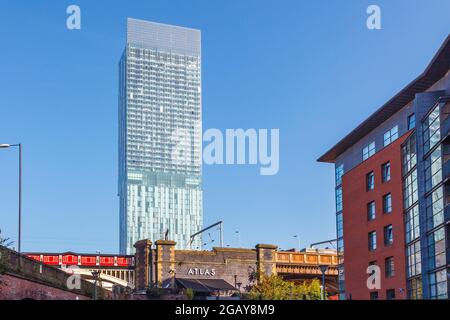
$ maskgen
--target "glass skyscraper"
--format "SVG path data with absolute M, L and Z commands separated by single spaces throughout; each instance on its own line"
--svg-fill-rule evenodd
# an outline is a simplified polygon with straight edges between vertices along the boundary
M 192 248 L 196 249 L 201 247 L 201 238 L 197 237 L 190 245 L 190 236 L 201 229 L 203 224 L 202 199 L 201 155 L 202 148 L 201 71 L 201 34 L 199 30 L 133 19 L 127 19 L 127 43 L 119 64 L 119 175 L 118 188 L 120 200 L 120 253 L 125 254 L 134 253 L 134 242 L 143 239 L 149 239 L 153 241 L 166 238 L 176 241 L 179 249 Z

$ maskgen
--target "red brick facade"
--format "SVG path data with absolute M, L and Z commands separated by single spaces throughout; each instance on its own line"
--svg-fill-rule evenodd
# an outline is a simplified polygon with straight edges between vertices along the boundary
M 402 167 L 401 154 L 401 145 L 408 135 L 406 134 L 383 149 L 345 174 L 342 181 L 343 199 L 344 256 L 346 296 L 352 299 L 369 299 L 371 291 L 378 291 L 378 299 L 386 299 L 386 290 L 395 290 L 395 299 L 406 299 L 405 248 L 403 210 Z M 368 278 L 367 268 L 371 262 L 375 262 L 381 268 L 381 290 L 369 290 L 366 283 Z M 385 261 L 386 257 L 394 257 L 394 277 L 385 277 Z M 384 239 L 384 226 L 393 225 L 393 244 L 385 246 Z M 383 213 L 383 196 L 389 193 L 392 197 L 392 213 Z M 387 182 L 382 183 L 382 165 L 388 162 L 391 166 L 391 179 Z M 369 234 L 372 230 L 377 232 L 377 249 L 369 251 Z M 374 220 L 368 221 L 367 204 L 375 200 L 376 216 Z M 373 190 L 367 191 L 367 174 L 372 171 L 375 175 L 375 186 Z
M 42 300 L 86 300 L 90 298 L 82 295 L 41 284 L 37 282 L 28 280 L 22 278 L 9 275 L 0 275 L 0 300 L 21 300 L 25 299 Z

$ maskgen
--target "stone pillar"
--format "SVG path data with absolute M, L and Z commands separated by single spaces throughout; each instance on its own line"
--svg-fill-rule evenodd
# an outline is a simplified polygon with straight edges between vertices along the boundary
M 268 244 L 256 244 L 257 256 L 257 262 L 258 280 L 263 275 L 268 276 L 277 274 L 276 269 L 276 252 L 277 246 Z
M 167 287 L 168 283 L 171 288 L 175 288 L 175 277 L 176 273 L 175 264 L 175 248 L 176 242 L 169 240 L 157 240 L 156 243 L 156 281 L 159 286 Z
M 149 240 L 140 240 L 133 245 L 136 249 L 135 258 L 135 286 L 136 290 L 143 290 L 149 288 L 152 281 L 152 277 L 151 274 L 152 270 L 151 261 L 151 256 L 152 252 L 151 250 L 152 242 Z

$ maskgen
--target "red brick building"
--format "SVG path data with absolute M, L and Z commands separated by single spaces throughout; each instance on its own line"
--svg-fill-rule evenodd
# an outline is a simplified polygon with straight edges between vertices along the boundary
M 449 299 L 450 293 L 450 169 L 450 36 L 448 36 L 424 71 L 318 159 L 321 162 L 335 163 L 335 178 L 337 247 L 339 260 L 339 299 Z M 380 279 L 376 286 L 367 283 L 368 277 Z
M 370 293 L 366 284 L 368 276 L 367 268 L 371 263 L 380 266 L 380 274 L 381 288 L 388 288 L 377 293 L 379 299 L 386 299 L 387 292 L 394 292 L 396 298 L 401 299 L 406 298 L 405 242 L 404 237 L 402 177 L 401 145 L 408 134 L 406 134 L 345 174 L 342 179 L 344 223 L 344 241 L 346 245 L 345 265 L 347 274 L 346 289 L 351 299 L 370 299 Z M 383 200 L 386 195 L 391 195 L 391 208 L 390 212 L 384 212 Z M 383 167 L 386 163 L 390 165 L 390 178 L 383 181 Z M 369 236 L 370 232 L 375 232 L 376 247 L 369 249 Z M 392 226 L 392 241 L 387 241 L 385 238 L 388 226 Z M 368 176 L 373 173 L 373 189 L 367 188 Z M 394 261 L 394 272 L 388 272 L 386 265 L 392 260 Z M 375 209 L 372 217 L 369 207 L 374 204 Z

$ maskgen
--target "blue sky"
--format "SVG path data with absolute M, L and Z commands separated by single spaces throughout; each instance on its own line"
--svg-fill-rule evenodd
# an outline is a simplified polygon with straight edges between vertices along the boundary
M 298 246 L 293 234 L 299 234 L 302 245 L 335 237 L 333 165 L 316 163 L 317 158 L 423 70 L 450 30 L 450 2 L 445 0 L 421 1 L 332 1 L 328 0 L 258 1 L 155 0 L 149 1 L 1 1 L 0 6 L 0 89 L 0 143 L 22 142 L 24 146 L 23 242 L 22 249 L 26 251 L 49 251 L 118 252 L 117 146 L 117 66 L 125 41 L 126 18 L 131 17 L 202 29 L 203 128 L 280 128 L 280 172 L 274 176 L 260 176 L 256 166 L 204 166 L 204 204 L 205 226 L 222 218 L 225 222 L 225 243 L 235 247 L 238 241 L 234 230 L 240 230 L 242 246 L 252 247 L 257 243 L 274 243 L 285 249 Z M 0 149 L 0 226 L 2 233 L 16 240 L 17 228 L 17 151 Z M 66 30 L 66 7 L 71 4 L 80 5 L 82 15 L 82 30 Z M 382 15 L 382 30 L 367 30 L 366 25 L 366 9 L 369 4 L 379 4 Z

